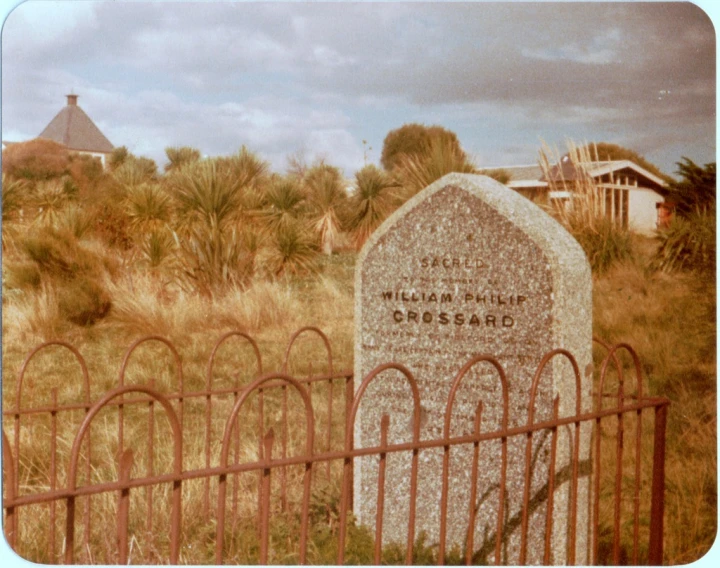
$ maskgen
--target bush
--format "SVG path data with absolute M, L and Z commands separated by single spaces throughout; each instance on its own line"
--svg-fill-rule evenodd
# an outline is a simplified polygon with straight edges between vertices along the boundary
M 108 270 L 108 264 L 101 254 L 79 245 L 77 240 L 71 232 L 45 228 L 23 242 L 24 251 L 31 262 L 20 262 L 10 271 L 13 275 L 10 280 L 19 286 L 46 287 L 55 291 L 59 313 L 64 319 L 78 325 L 89 325 L 106 316 L 111 306 L 110 297 L 102 284 L 102 278 Z
M 714 273 L 715 269 L 716 247 L 716 215 L 712 212 L 705 212 L 697 211 L 685 217 L 676 217 L 668 229 L 658 234 L 660 245 L 652 263 L 653 267 L 668 272 L 687 270 Z
M 392 171 L 399 163 L 403 157 L 410 157 L 425 154 L 429 145 L 433 143 L 447 146 L 464 158 L 459 142 L 455 133 L 440 126 L 432 126 L 428 127 L 417 123 L 403 125 L 397 129 L 390 131 L 384 139 L 381 157 L 381 164 L 386 171 Z
M 3 151 L 2 162 L 3 173 L 14 177 L 37 181 L 47 180 L 61 176 L 69 172 L 70 160 L 70 154 L 66 147 L 54 141 L 40 138 L 25 142 L 13 144 Z
M 108 314 L 111 307 L 110 296 L 104 288 L 97 280 L 83 275 L 75 278 L 65 285 L 58 287 L 58 305 L 61 315 L 70 322 L 82 326 L 91 325 Z
M 592 225 L 584 224 L 572 225 L 568 228 L 575 239 L 579 242 L 587 256 L 593 273 L 600 274 L 604 273 L 615 263 L 633 258 L 633 245 L 631 236 L 628 230 L 620 228 L 609 219 L 602 219 Z

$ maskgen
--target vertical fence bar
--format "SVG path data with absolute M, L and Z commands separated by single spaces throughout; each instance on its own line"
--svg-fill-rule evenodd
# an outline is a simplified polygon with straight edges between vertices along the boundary
M 466 565 L 471 565 L 474 551 L 474 538 L 476 514 L 477 486 L 478 482 L 479 452 L 480 442 L 476 440 L 473 444 L 473 453 L 471 471 L 471 480 L 469 506 L 469 514 L 466 550 Z M 483 408 L 482 401 L 479 401 L 475 412 L 473 433 L 476 437 L 480 434 L 480 430 L 482 418 L 482 410 Z
M 345 389 L 345 408 L 346 428 L 347 426 L 347 417 L 350 415 L 354 397 L 354 375 L 351 374 L 346 380 Z M 354 507 L 354 463 L 352 458 L 349 463 L 349 467 L 348 472 L 350 492 L 348 498 L 348 505 L 351 511 Z M 346 449 L 351 452 L 354 447 L 354 439 L 351 434 L 349 448 Z
M 374 562 L 377 566 L 381 564 L 382 550 L 382 534 L 383 528 L 385 481 L 386 464 L 387 454 L 385 450 L 387 447 L 387 440 L 389 424 L 389 416 L 385 413 L 381 419 L 381 434 L 378 477 L 376 527 L 375 539 Z
M 282 449 L 281 456 L 284 460 L 287 456 L 287 450 L 289 430 L 288 429 L 288 397 L 287 386 L 283 385 L 281 388 L 282 394 Z M 280 471 L 281 483 L 281 508 L 283 512 L 287 512 L 288 508 L 287 497 L 287 466 L 282 466 Z
M 122 565 L 128 564 L 129 497 L 130 491 L 128 487 L 123 487 L 120 491 L 117 519 L 118 563 Z M 119 480 L 121 484 L 125 484 L 129 483 L 131 470 L 133 463 L 133 454 L 132 450 L 125 450 L 121 456 L 119 462 Z
M 264 392 L 262 388 L 258 388 L 258 403 L 259 407 L 258 416 L 259 427 L 258 434 L 258 462 L 262 461 L 264 458 L 264 420 Z M 258 518 L 257 527 L 258 536 L 260 539 L 261 533 L 261 524 L 260 520 L 262 507 L 262 490 L 263 474 L 262 470 L 258 470 L 258 505 L 257 512 Z
M 268 563 L 270 502 L 271 482 L 271 469 L 270 465 L 272 458 L 272 448 L 274 440 L 274 434 L 273 429 L 270 429 L 264 439 L 264 463 L 262 485 L 262 503 L 260 529 L 260 564 L 267 565 Z
M 51 404 L 52 408 L 51 415 L 51 427 L 50 470 L 50 490 L 53 491 L 56 489 L 57 476 L 56 465 L 57 458 L 56 454 L 57 450 L 57 417 L 58 393 L 55 386 L 51 391 Z M 56 501 L 52 500 L 49 504 L 50 514 L 49 541 L 49 557 L 53 562 L 55 558 L 55 552 L 56 530 L 55 524 L 56 520 Z
M 550 460 L 548 478 L 548 495 L 546 512 L 545 535 L 545 547 L 543 561 L 544 565 L 550 565 L 551 561 L 551 548 L 553 525 L 554 503 L 555 482 L 558 433 L 558 427 L 556 425 L 552 427 L 551 436 L 551 445 Z M 557 422 L 559 415 L 559 396 L 554 399 L 552 420 Z
M 663 551 L 664 543 L 663 539 L 664 519 L 665 464 L 665 439 L 668 405 L 663 404 L 655 408 L 654 447 L 652 481 L 652 489 L 649 542 L 649 565 L 661 565 L 663 561 Z
M 620 537 L 621 509 L 622 485 L 623 466 L 624 426 L 623 412 L 618 412 L 617 417 L 618 424 L 617 427 L 616 450 L 616 467 L 615 478 L 614 501 L 613 536 L 613 561 L 616 566 L 620 563 Z
M 638 565 L 639 541 L 640 511 L 640 500 L 641 470 L 641 456 L 642 434 L 642 411 L 638 409 L 636 420 L 635 460 L 635 475 L 634 498 L 634 512 L 633 535 L 633 549 L 632 564 Z
M 2 435 L 2 466 L 4 478 L 3 488 L 4 492 L 5 503 L 13 501 L 16 497 L 15 490 L 16 485 L 15 481 L 16 473 L 16 466 L 10 443 L 3 428 Z M 14 506 L 5 507 L 6 514 L 4 526 L 5 532 L 5 536 L 10 547 L 16 551 L 16 522 L 15 524 L 16 511 Z
M 332 447 L 332 441 L 331 434 L 332 436 L 333 413 L 333 379 L 330 378 L 328 386 L 329 390 L 328 399 L 328 424 L 326 438 L 326 448 L 329 453 Z M 326 474 L 329 482 L 331 476 L 331 463 L 329 459 L 326 463 Z
M 524 482 L 521 524 L 521 536 L 519 558 L 519 565 L 526 565 L 527 542 L 528 536 L 529 514 L 529 509 L 531 485 L 532 437 L 533 439 L 533 430 L 527 431 L 526 440 Z M 532 414 L 530 409 L 528 410 L 530 417 L 527 422 L 530 424 L 532 419 Z
M 154 399 L 151 398 L 148 404 L 148 457 L 147 476 L 151 478 L 154 474 Z M 154 539 L 153 528 L 153 485 L 148 485 L 146 490 L 147 500 L 147 515 L 146 528 L 148 537 L 148 541 L 152 547 Z M 150 388 L 155 389 L 155 379 L 150 379 L 149 384 Z

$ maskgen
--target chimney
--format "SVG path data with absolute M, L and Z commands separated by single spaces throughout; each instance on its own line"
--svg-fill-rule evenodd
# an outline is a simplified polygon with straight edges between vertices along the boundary
M 70 106 L 77 106 L 77 103 L 78 95 L 74 94 L 68 94 L 67 96 L 66 94 L 67 100 L 67 105 Z

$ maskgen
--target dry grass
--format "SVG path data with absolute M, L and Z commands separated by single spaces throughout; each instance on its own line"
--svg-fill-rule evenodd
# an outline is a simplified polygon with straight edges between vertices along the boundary
M 210 299 L 171 289 L 149 276 L 135 275 L 108 283 L 114 306 L 109 316 L 94 326 L 79 328 L 59 319 L 52 289 L 3 296 L 3 398 L 6 411 L 14 404 L 15 375 L 26 352 L 41 340 L 60 336 L 78 346 L 90 366 L 93 399 L 117 384 L 117 372 L 125 346 L 141 335 L 156 333 L 170 338 L 181 353 L 187 391 L 204 389 L 206 364 L 214 341 L 225 331 L 242 328 L 258 339 L 266 371 L 281 368 L 287 338 L 301 325 L 321 327 L 333 341 L 335 369 L 350 368 L 353 354 L 353 253 L 323 257 L 318 275 L 257 284 Z M 715 306 L 714 281 L 695 276 L 649 272 L 644 261 L 653 251 L 651 241 L 635 242 L 635 259 L 617 264 L 594 281 L 595 333 L 612 342 L 625 341 L 634 346 L 641 357 L 651 393 L 671 397 L 668 433 L 665 552 L 667 564 L 686 563 L 701 557 L 714 541 L 716 522 Z M 77 400 L 82 395 L 77 365 L 71 357 L 54 352 L 35 360 L 28 375 L 23 406 L 49 403 L 52 388 L 59 385 L 61 401 Z M 214 525 L 204 517 L 201 481 L 184 483 L 183 563 L 214 563 Z M 228 562 L 256 562 L 258 553 L 254 513 L 256 506 L 257 476 L 248 475 L 238 480 L 239 514 L 228 536 Z M 321 564 L 334 561 L 338 464 L 333 466 L 332 482 L 318 480 L 313 499 L 315 529 L 310 559 Z M 168 512 L 165 486 L 155 490 L 155 541 L 148 540 L 144 523 L 145 491 L 136 491 L 132 507 L 141 514 L 132 526 L 131 562 L 163 563 Z M 40 420 L 22 431 L 22 491 L 38 490 L 49 485 L 48 457 L 49 421 Z M 168 350 L 162 345 L 143 344 L 132 359 L 125 383 L 138 385 L 153 380 L 161 392 L 171 392 L 176 386 L 176 369 Z M 93 430 L 93 481 L 116 479 L 117 415 L 114 409 L 99 417 Z M 104 515 L 115 513 L 115 496 L 92 498 L 93 528 L 90 551 L 79 556 L 81 562 L 117 563 L 114 537 L 101 529 Z M 240 385 L 252 379 L 255 368 L 251 350 L 240 342 L 229 342 L 220 350 L 213 385 L 232 385 L 239 370 Z M 188 468 L 204 466 L 204 404 L 187 402 L 184 442 Z M 22 556 L 47 563 L 47 506 L 22 511 L 27 525 Z M 133 475 L 143 475 L 147 466 L 147 407 L 128 410 L 126 438 L 137 456 Z M 317 339 L 309 337 L 297 342 L 291 358 L 291 372 L 320 371 L 326 368 L 324 348 Z M 274 562 L 297 562 L 297 517 L 289 515 L 273 529 Z M 218 400 L 212 416 L 211 441 L 213 460 L 217 459 L 219 442 L 232 401 L 230 396 Z M 169 463 L 168 425 L 159 412 L 155 434 L 158 472 Z M 348 554 L 357 563 L 368 562 L 369 536 L 356 530 Z M 240 420 L 247 433 L 239 454 L 239 460 L 256 460 L 254 421 Z M 60 454 L 67 452 L 82 415 L 77 413 L 60 426 Z M 268 396 L 265 429 L 278 424 L 280 401 Z M 319 386 L 313 392 L 314 401 L 324 401 L 328 390 Z M 334 442 L 342 431 L 338 414 L 333 418 Z M 319 428 L 327 427 L 327 417 L 318 405 Z M 59 466 L 59 483 L 64 482 L 64 465 Z M 343 390 L 337 387 L 333 396 L 340 402 Z M 6 433 L 13 431 L 5 418 Z M 58 535 L 64 530 L 59 519 Z

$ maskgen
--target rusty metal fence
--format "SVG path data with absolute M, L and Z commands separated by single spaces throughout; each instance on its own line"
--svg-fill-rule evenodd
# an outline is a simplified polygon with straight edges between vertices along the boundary
M 3 485 L 4 533 L 10 546 L 26 559 L 48 563 L 326 563 L 397 562 L 509 563 L 503 547 L 510 531 L 520 534 L 520 564 L 526 561 L 532 438 L 544 434 L 550 442 L 543 563 L 555 563 L 551 545 L 555 484 L 568 484 L 570 522 L 565 562 L 575 564 L 579 483 L 585 478 L 590 488 L 588 558 L 592 563 L 662 564 L 663 551 L 663 509 L 666 418 L 669 400 L 645 394 L 640 361 L 630 345 L 597 343 L 605 352 L 593 392 L 592 410 L 583 410 L 578 388 L 573 416 L 558 416 L 559 400 L 555 398 L 551 419 L 534 421 L 535 394 L 546 366 L 558 357 L 572 364 L 578 386 L 581 377 L 572 354 L 560 349 L 548 353 L 539 363 L 532 386 L 525 425 L 509 427 L 506 395 L 501 427 L 485 432 L 482 423 L 482 401 L 478 401 L 472 434 L 454 436 L 449 426 L 455 392 L 471 367 L 489 365 L 506 391 L 508 382 L 501 364 L 492 356 L 479 356 L 463 363 L 451 387 L 442 437 L 420 440 L 420 400 L 414 397 L 411 442 L 388 443 L 389 415 L 382 418 L 380 439 L 375 447 L 354 448 L 355 417 L 369 385 L 391 372 L 403 377 L 413 392 L 418 392 L 415 376 L 398 362 L 378 367 L 355 386 L 352 373 L 334 371 L 330 341 L 320 329 L 305 327 L 291 336 L 280 372 L 264 373 L 259 345 L 245 332 L 223 334 L 211 350 L 203 390 L 186 392 L 180 353 L 169 340 L 155 335 L 133 342 L 124 355 L 116 386 L 92 401 L 88 368 L 78 349 L 61 341 L 44 343 L 28 354 L 18 374 L 14 404 L 4 411 L 3 446 Z M 483 458 L 490 447 L 500 456 L 502 473 L 498 495 L 505 495 L 509 440 L 522 440 L 526 448 L 522 517 L 511 527 L 502 501 L 497 509 L 492 546 L 481 555 L 470 529 L 458 555 L 446 542 L 448 495 L 454 481 L 447 466 L 456 447 L 469 448 L 472 454 L 470 497 L 465 518 L 468 527 L 474 527 Z M 78 362 L 82 401 L 60 404 L 54 388 L 48 405 L 23 407 L 24 376 L 36 354 L 52 349 L 67 350 Z M 427 544 L 415 530 L 419 456 L 434 449 L 443 453 L 439 542 Z M 401 454 L 409 457 L 407 540 L 402 546 L 383 542 L 383 513 L 387 505 L 383 473 L 389 456 Z M 166 347 L 174 364 L 175 387 L 164 392 L 153 384 L 127 385 L 124 377 L 135 349 L 149 341 Z M 370 457 L 378 463 L 377 507 L 373 527 L 357 527 L 353 515 L 353 461 Z M 219 348 L 232 338 L 247 343 L 256 361 L 249 384 L 215 387 L 214 370 Z M 290 376 L 290 356 L 300 336 L 322 342 L 326 355 L 324 373 Z M 555 472 L 558 430 L 571 431 L 570 475 L 562 481 Z M 580 471 L 580 427 L 592 428 L 590 471 Z M 30 450 L 42 433 L 48 441 L 39 452 Z M 34 427 L 43 416 L 43 428 Z

